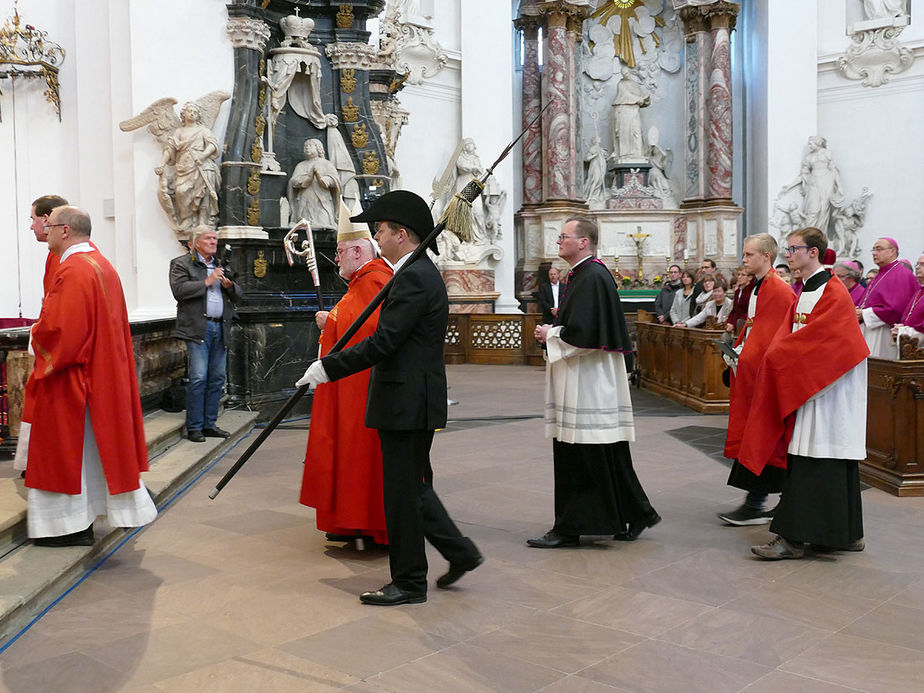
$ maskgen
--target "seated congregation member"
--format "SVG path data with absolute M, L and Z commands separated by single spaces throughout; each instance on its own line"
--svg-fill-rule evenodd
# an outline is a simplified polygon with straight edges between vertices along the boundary
M 595 256 L 599 230 L 593 219 L 577 217 L 567 220 L 559 237 L 559 256 L 571 266 L 568 284 L 556 325 L 538 325 L 533 336 L 547 346 L 545 435 L 553 441 L 554 493 L 554 525 L 542 536 L 526 540 L 530 547 L 550 549 L 579 545 L 581 535 L 610 535 L 619 540 L 634 541 L 643 530 L 656 525 L 661 519 L 650 503 L 633 469 L 629 443 L 635 439 L 634 421 L 624 354 L 633 350 L 616 285 L 611 273 Z
M 726 330 L 733 333 L 739 331 L 739 322 L 743 325 L 747 318 L 750 298 L 754 285 L 754 275 L 743 265 L 736 269 L 736 283 L 732 297 L 733 303 L 733 308 L 728 316 Z
M 709 317 L 714 318 L 718 326 L 716 329 L 723 329 L 728 316 L 732 310 L 734 305 L 732 299 L 727 294 L 724 282 L 716 282 L 714 288 L 711 292 L 711 299 L 701 311 L 686 321 L 685 326 L 691 328 L 704 328 Z M 680 327 L 685 325 L 681 322 Z
M 694 301 L 693 314 L 695 315 L 703 311 L 705 307 L 712 299 L 712 293 L 717 281 L 715 277 L 711 275 L 707 275 L 699 285 L 700 290 L 697 294 L 694 290 Z
M 693 315 L 693 305 L 694 303 L 693 292 L 695 280 L 695 273 L 691 270 L 684 270 L 681 275 L 681 287 L 674 294 L 674 301 L 670 313 L 671 324 L 685 321 Z
M 668 272 L 668 281 L 665 282 L 655 300 L 655 315 L 659 323 L 664 324 L 671 324 L 671 320 L 670 311 L 672 310 L 675 293 L 682 287 L 681 280 L 682 269 L 677 265 L 670 265 Z
M 866 289 L 860 282 L 861 276 L 861 270 L 857 264 L 851 260 L 837 263 L 834 267 L 834 273 L 847 289 L 855 306 L 859 305 L 865 293 Z
M 727 484 L 747 492 L 743 505 L 734 510 L 719 513 L 718 517 L 727 524 L 738 526 L 765 524 L 771 521 L 772 515 L 765 507 L 769 493 L 780 493 L 786 462 L 786 442 L 783 436 L 778 436 L 777 444 L 767 463 L 759 473 L 755 474 L 738 461 L 742 440 L 748 432 L 746 426 L 751 407 L 755 405 L 754 393 L 755 383 L 770 342 L 779 330 L 791 323 L 792 309 L 797 300 L 791 288 L 772 268 L 772 263 L 778 252 L 777 241 L 767 233 L 745 237 L 743 249 L 743 265 L 754 275 L 753 290 L 750 298 L 745 326 L 739 335 L 735 348 L 740 353 L 730 381 L 730 404 L 728 430 L 724 452 L 725 457 L 734 460 Z
M 802 558 L 807 545 L 837 550 L 861 551 L 864 547 L 858 461 L 866 458 L 867 362 L 869 351 L 858 325 L 852 300 L 843 284 L 824 269 L 820 261 L 827 246 L 827 237 L 818 229 L 809 227 L 789 233 L 785 251 L 791 267 L 800 269 L 806 282 L 795 309 L 791 330 L 779 329 L 768 350 L 757 380 L 754 399 L 759 404 L 751 408 L 739 460 L 754 473 L 759 473 L 776 447 L 779 436 L 789 434 L 787 465 L 781 497 L 769 530 L 778 536 L 766 544 L 751 547 L 754 554 L 768 560 Z M 838 349 L 829 349 L 832 334 L 838 337 Z
M 918 340 L 918 348 L 924 348 L 924 253 L 918 258 L 915 268 L 915 276 L 921 286 L 916 294 L 912 296 L 903 312 L 901 322 L 895 325 L 892 331 L 898 347 L 900 348 L 899 338 L 904 335 Z
M 875 242 L 872 248 L 873 258 L 879 269 L 878 273 L 869 283 L 865 293 L 855 310 L 862 331 L 873 357 L 887 359 L 894 358 L 894 349 L 892 343 L 891 328 L 901 319 L 902 312 L 910 299 L 918 291 L 918 283 L 913 273 L 899 262 L 897 242 L 893 238 L 881 237 Z

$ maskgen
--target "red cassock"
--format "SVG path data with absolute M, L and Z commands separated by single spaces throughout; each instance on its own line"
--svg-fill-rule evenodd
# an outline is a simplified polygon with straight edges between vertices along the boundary
M 34 408 L 25 485 L 53 493 L 80 494 L 85 410 L 88 406 L 93 429 L 110 495 L 139 489 L 139 473 L 148 469 L 147 451 L 131 336 L 122 286 L 114 267 L 96 250 L 71 255 L 56 271 L 50 290 L 46 293 L 39 321 L 32 327 L 32 343 L 35 354 L 35 365 L 30 379 Z
M 775 270 L 771 269 L 762 282 L 757 295 L 757 302 L 750 333 L 743 329 L 736 345 L 741 343 L 747 337 L 739 357 L 736 372 L 731 378 L 728 432 L 724 453 L 725 457 L 736 460 L 739 456 L 739 449 L 746 432 L 746 426 L 751 406 L 756 400 L 753 396 L 757 375 L 771 341 L 783 324 L 791 327 L 792 312 L 797 299 L 790 286 L 779 277 Z M 781 438 L 768 463 L 774 466 L 786 468 L 786 442 Z
M 831 276 L 822 296 L 809 315 L 803 315 L 805 326 L 792 332 L 795 310 L 791 311 L 793 318 L 782 325 L 768 348 L 754 388 L 754 403 L 748 417 L 745 437 L 740 446 L 739 462 L 758 476 L 771 457 L 782 435 L 788 448 L 797 409 L 810 398 L 834 382 L 869 356 L 869 349 L 857 322 L 855 308 L 847 290 L 836 276 Z
M 320 530 L 334 534 L 371 536 L 377 543 L 387 544 L 383 499 L 381 447 L 377 432 L 364 426 L 369 376 L 367 370 L 333 382 L 320 385 L 315 390 L 300 499 L 301 504 L 316 508 L 317 525 Z M 347 292 L 330 313 L 320 339 L 320 354 L 326 354 L 394 273 L 382 259 L 375 259 L 362 266 L 351 279 Z M 371 335 L 377 326 L 379 314 L 378 308 L 346 345 L 351 346 Z

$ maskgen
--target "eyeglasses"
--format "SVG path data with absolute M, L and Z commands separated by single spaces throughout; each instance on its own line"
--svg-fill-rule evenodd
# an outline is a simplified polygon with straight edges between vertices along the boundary
M 795 254 L 798 249 L 808 249 L 812 246 L 804 245 L 791 245 L 793 246 L 784 247 L 783 250 L 784 254 L 788 254 L 790 255 Z
M 880 246 L 874 246 L 870 249 L 875 252 L 880 252 L 885 251 L 890 249 L 891 248 Z
M 341 256 L 350 250 L 357 249 L 361 246 L 356 245 L 352 245 L 344 248 L 343 249 L 337 248 L 335 252 L 335 258 Z
M 557 237 L 559 242 L 563 241 L 567 239 L 572 239 L 587 238 L 584 236 L 580 236 L 561 234 Z
M 50 229 L 56 227 L 66 226 L 69 224 L 61 223 L 56 223 L 54 224 L 44 224 L 43 227 L 46 232 Z

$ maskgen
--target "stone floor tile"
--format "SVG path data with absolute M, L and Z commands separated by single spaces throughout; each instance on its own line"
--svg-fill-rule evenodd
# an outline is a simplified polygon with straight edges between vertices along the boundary
M 105 693 L 123 690 L 122 685 L 126 679 L 125 673 L 105 665 L 82 653 L 74 652 L 43 660 L 40 667 L 30 664 L 16 667 L 4 666 L 2 670 L 2 684 L 0 690 L 12 693 L 60 693 L 64 691 L 68 693 Z
M 924 610 L 898 605 L 894 601 L 885 604 L 868 613 L 842 630 L 842 634 L 855 636 L 903 647 L 924 651 Z
M 783 690 L 787 693 L 847 693 L 853 691 L 861 691 L 861 688 L 845 687 L 817 680 L 780 671 L 772 671 L 762 678 L 743 689 L 743 693 L 779 693 Z

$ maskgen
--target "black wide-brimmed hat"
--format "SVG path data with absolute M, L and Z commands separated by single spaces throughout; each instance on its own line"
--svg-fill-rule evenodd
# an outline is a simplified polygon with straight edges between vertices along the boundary
M 433 219 L 429 208 L 424 200 L 413 192 L 402 190 L 397 190 L 385 194 L 372 202 L 367 209 L 360 214 L 349 218 L 353 222 L 365 222 L 370 223 L 380 221 L 392 222 L 413 231 L 422 242 L 433 230 Z M 429 245 L 430 250 L 439 255 L 435 238 Z

